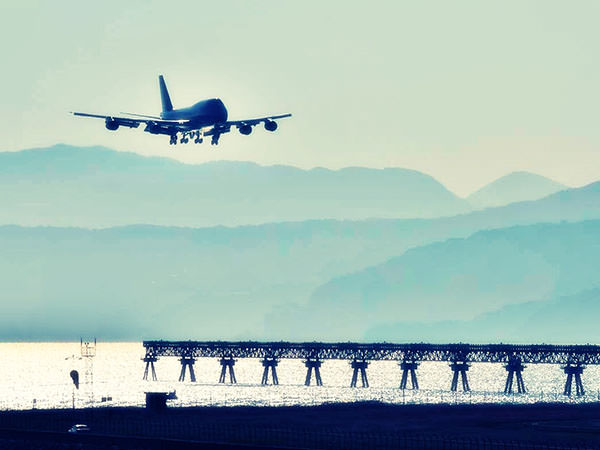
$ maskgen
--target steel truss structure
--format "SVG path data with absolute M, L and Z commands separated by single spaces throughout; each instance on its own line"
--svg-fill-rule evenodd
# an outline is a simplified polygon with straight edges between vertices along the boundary
M 146 358 L 171 357 L 188 358 L 249 358 L 331 360 L 370 361 L 386 360 L 419 362 L 424 361 L 450 361 L 507 363 L 518 359 L 521 363 L 536 364 L 593 365 L 600 364 L 600 345 L 544 345 L 488 344 L 438 344 L 418 343 L 404 344 L 382 343 L 332 343 L 310 342 L 301 343 L 285 342 L 256 342 L 196 341 L 143 341 L 146 352 Z

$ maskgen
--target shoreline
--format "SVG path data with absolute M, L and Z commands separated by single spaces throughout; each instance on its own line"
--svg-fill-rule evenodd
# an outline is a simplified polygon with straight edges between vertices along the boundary
M 469 443 L 492 445 L 498 448 L 511 442 L 559 448 L 600 448 L 600 403 L 572 404 L 561 403 L 516 405 L 512 404 L 436 405 L 393 405 L 374 402 L 358 403 L 333 403 L 316 406 L 273 407 L 269 406 L 219 407 L 171 407 L 159 412 L 152 412 L 140 407 L 108 407 L 73 410 L 47 410 L 5 411 L 0 413 L 0 429 L 24 432 L 24 436 L 41 432 L 63 433 L 75 423 L 87 423 L 95 436 L 113 439 L 130 438 L 173 439 L 189 442 L 223 442 L 231 444 L 259 445 L 268 448 L 283 446 L 291 448 L 404 448 L 402 442 L 424 443 L 425 448 L 437 448 L 447 442 L 454 442 L 461 448 Z

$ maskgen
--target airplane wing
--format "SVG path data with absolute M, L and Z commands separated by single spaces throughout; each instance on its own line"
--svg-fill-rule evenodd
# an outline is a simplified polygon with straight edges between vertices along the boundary
M 264 117 L 260 118 L 242 120 L 234 121 L 227 121 L 224 125 L 230 126 L 234 126 L 238 127 L 246 125 L 254 126 L 262 122 L 265 123 L 284 118 L 290 117 L 293 115 L 288 113 L 289 114 L 284 114 Z
M 247 135 L 251 133 L 253 127 L 263 122 L 266 130 L 274 132 L 277 128 L 276 120 L 284 118 L 291 117 L 291 114 L 285 114 L 269 116 L 259 118 L 222 122 L 209 127 L 195 128 L 189 121 L 181 120 L 165 120 L 152 116 L 148 116 L 137 114 L 123 113 L 138 117 L 122 117 L 110 115 L 104 115 L 79 112 L 71 112 L 74 116 L 97 118 L 104 119 L 106 128 L 110 130 L 116 130 L 121 126 L 132 128 L 137 128 L 142 124 L 146 125 L 144 131 L 154 134 L 162 134 L 171 136 L 171 143 L 173 144 L 177 142 L 176 134 L 182 132 L 182 142 L 187 142 L 187 138 L 197 135 L 195 142 L 202 142 L 201 136 L 212 136 L 211 143 L 217 144 L 220 136 L 231 131 L 232 126 L 237 128 L 241 134 Z
M 203 136 L 212 136 L 211 143 L 213 144 L 217 144 L 220 136 L 231 131 L 231 127 L 236 127 L 241 134 L 247 135 L 252 132 L 252 127 L 257 125 L 260 123 L 264 123 L 265 129 L 269 131 L 275 131 L 278 127 L 275 121 L 284 118 L 291 117 L 290 113 L 259 118 L 234 121 L 229 121 L 214 125 L 213 127 L 203 132 Z
M 184 131 L 190 129 L 185 125 L 186 121 L 177 121 L 147 118 L 119 117 L 118 116 L 94 114 L 78 112 L 72 112 L 74 116 L 97 118 L 104 119 L 108 129 L 115 130 L 120 126 L 132 128 L 137 128 L 141 123 L 146 125 L 145 131 L 155 134 L 164 134 L 171 135 L 179 131 Z

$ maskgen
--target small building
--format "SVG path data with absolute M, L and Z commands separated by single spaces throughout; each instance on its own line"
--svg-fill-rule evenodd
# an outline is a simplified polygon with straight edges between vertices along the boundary
M 175 391 L 171 392 L 146 392 L 146 409 L 153 411 L 159 411 L 167 409 L 167 400 L 176 399 L 176 392 Z

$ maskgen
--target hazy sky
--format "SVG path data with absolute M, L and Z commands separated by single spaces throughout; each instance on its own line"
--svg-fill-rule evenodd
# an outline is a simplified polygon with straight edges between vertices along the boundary
M 515 170 L 529 170 L 575 186 L 599 179 L 600 155 L 600 51 L 600 1 L 575 1 L 424 1 L 355 2 L 343 1 L 117 1 L 87 2 L 78 1 L 2 2 L 0 9 L 0 52 L 2 56 L 0 116 L 1 151 L 63 143 L 103 146 L 150 155 L 167 155 L 189 163 L 218 159 L 249 160 L 264 164 L 283 163 L 302 167 L 397 166 L 419 170 L 432 175 L 458 194 L 466 194 L 495 178 Z M 207 145 L 168 146 L 168 137 L 147 135 L 140 130 L 107 131 L 102 121 L 68 116 L 67 111 L 156 113 L 161 108 L 156 76 L 164 73 L 176 108 L 209 97 L 222 97 L 232 119 L 288 112 L 294 113 L 273 135 L 258 127 L 252 135 L 225 134 L 218 149 Z

